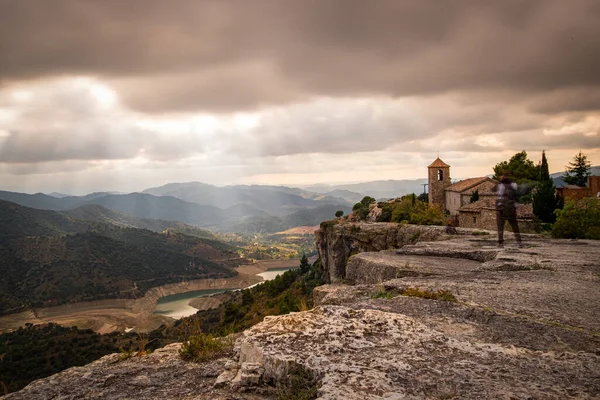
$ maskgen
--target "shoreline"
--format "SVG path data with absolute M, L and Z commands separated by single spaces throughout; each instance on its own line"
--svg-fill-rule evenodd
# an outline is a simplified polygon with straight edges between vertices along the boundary
M 209 289 L 239 289 L 264 281 L 260 276 L 240 273 L 237 277 L 228 278 L 197 280 L 169 284 L 152 288 L 147 291 L 143 297 L 136 299 L 106 299 L 80 303 L 74 303 L 45 308 L 36 308 L 18 313 L 0 316 L 0 333 L 18 328 L 28 323 L 37 324 L 54 323 L 67 326 L 76 326 L 82 329 L 91 329 L 100 334 L 123 330 L 134 327 L 136 332 L 144 333 L 157 328 L 162 324 L 173 322 L 172 318 L 153 313 L 159 298 L 164 296 L 196 290 Z
M 16 329 L 28 323 L 37 324 L 54 323 L 66 326 L 76 326 L 81 329 L 91 329 L 98 333 L 102 334 L 134 328 L 136 332 L 145 333 L 155 329 L 161 325 L 170 323 L 175 320 L 170 317 L 153 313 L 159 298 L 170 295 L 184 293 L 189 291 L 211 289 L 242 289 L 263 282 L 263 277 L 256 275 L 272 269 L 293 267 L 299 263 L 300 259 L 287 259 L 285 260 L 259 260 L 252 264 L 241 265 L 233 269 L 239 274 L 231 278 L 209 279 L 195 280 L 164 285 L 151 288 L 141 297 L 137 299 L 125 299 L 121 298 L 97 300 L 86 302 L 65 304 L 46 308 L 35 308 L 17 313 L 0 316 L 0 333 Z

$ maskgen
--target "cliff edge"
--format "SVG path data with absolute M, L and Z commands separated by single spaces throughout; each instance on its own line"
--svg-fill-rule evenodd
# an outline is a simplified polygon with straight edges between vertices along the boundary
M 268 399 L 291 398 L 285 390 L 307 390 L 307 398 L 338 399 L 588 399 L 600 398 L 600 246 L 594 241 L 555 240 L 527 235 L 523 250 L 508 243 L 505 249 L 495 248 L 495 235 L 476 235 L 464 230 L 450 237 L 440 228 L 361 223 L 324 225 L 317 234 L 317 243 L 330 283 L 314 289 L 316 307 L 309 311 L 269 317 L 238 336 L 233 354 L 205 364 L 186 363 L 177 357 L 177 345 L 170 345 L 150 355 L 121 361 L 114 354 L 82 368 L 74 368 L 35 382 L 6 399 L 87 398 Z

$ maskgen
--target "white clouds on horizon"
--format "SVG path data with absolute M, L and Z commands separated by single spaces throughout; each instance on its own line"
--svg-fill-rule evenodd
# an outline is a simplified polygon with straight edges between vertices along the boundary
M 57 190 L 75 182 L 87 191 L 102 190 L 130 191 L 175 181 L 200 181 L 222 185 L 231 183 L 298 184 L 414 178 L 426 176 L 424 168 L 439 151 L 443 159 L 456 167 L 454 176 L 485 175 L 498 162 L 523 149 L 531 153 L 530 158 L 536 161 L 542 149 L 547 151 L 552 165 L 552 153 L 561 154 L 559 171 L 572 156 L 562 156 L 582 149 L 588 153 L 592 162 L 597 164 L 600 145 L 600 115 L 580 111 L 551 115 L 529 112 L 525 101 L 502 106 L 496 102 L 468 103 L 466 98 L 452 94 L 422 98 L 316 98 L 307 102 L 267 108 L 254 112 L 209 115 L 205 114 L 151 115 L 130 110 L 121 104 L 117 92 L 95 78 L 59 78 L 0 91 L 0 157 L 0 176 L 4 189 L 28 191 Z

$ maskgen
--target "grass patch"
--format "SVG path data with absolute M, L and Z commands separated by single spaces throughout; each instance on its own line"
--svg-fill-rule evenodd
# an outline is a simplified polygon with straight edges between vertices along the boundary
M 317 398 L 318 384 L 318 380 L 313 372 L 296 363 L 291 363 L 289 367 L 289 372 L 286 380 L 277 385 L 277 400 L 312 400 Z
M 490 235 L 490 233 L 485 231 L 476 231 L 478 230 L 472 232 L 473 237 L 474 236 L 481 236 Z
M 185 360 L 197 362 L 202 362 L 214 359 L 224 355 L 233 349 L 233 339 L 230 338 L 214 337 L 210 334 L 204 334 L 202 333 L 194 336 L 190 336 L 188 340 L 184 342 L 179 352 L 181 358 Z
M 448 290 L 441 289 L 436 291 L 422 290 L 418 288 L 406 288 L 400 292 L 401 295 L 411 297 L 417 297 L 426 299 L 446 301 L 453 302 L 458 302 L 457 298 Z
M 385 291 L 379 291 L 376 293 L 372 295 L 372 297 L 373 299 L 384 298 L 389 300 L 393 298 L 394 297 L 394 293 L 390 292 L 383 290 Z

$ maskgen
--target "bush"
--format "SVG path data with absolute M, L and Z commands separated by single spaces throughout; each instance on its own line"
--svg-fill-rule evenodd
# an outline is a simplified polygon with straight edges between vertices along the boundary
M 217 358 L 227 353 L 233 349 L 233 340 L 228 338 L 215 338 L 211 335 L 201 333 L 191 337 L 184 343 L 179 351 L 180 356 L 182 359 L 196 362 L 202 362 Z
M 589 239 L 593 239 L 600 240 L 600 202 L 594 198 L 587 198 L 579 201 L 571 200 L 566 200 L 563 210 L 556 210 L 557 219 L 553 226 L 552 232 L 552 236 L 556 238 Z
M 359 216 L 359 218 L 365 220 L 368 215 L 370 211 L 370 205 L 375 203 L 376 201 L 375 199 L 369 196 L 365 196 L 362 200 L 354 205 L 352 210 L 355 214 Z

